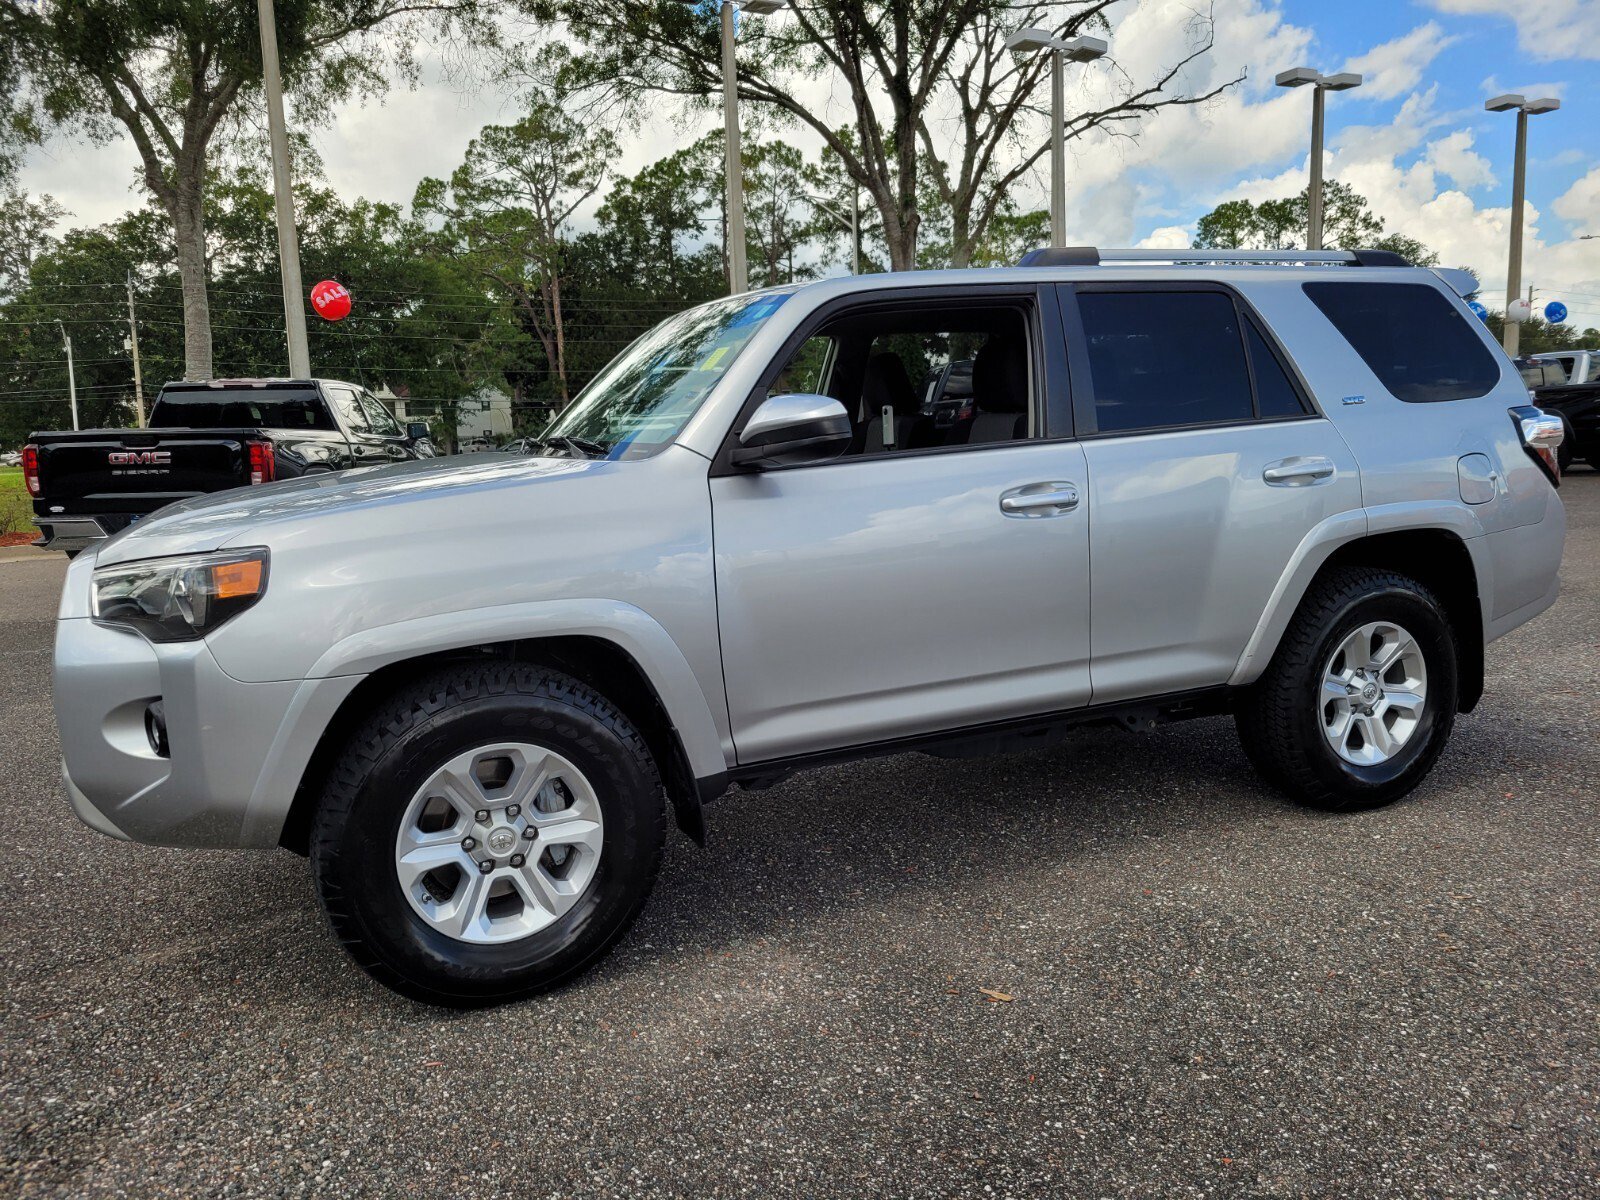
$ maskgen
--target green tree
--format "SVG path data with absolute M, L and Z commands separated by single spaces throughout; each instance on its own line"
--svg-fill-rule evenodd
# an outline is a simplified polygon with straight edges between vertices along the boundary
M 564 90 L 558 85 L 531 94 L 525 116 L 510 126 L 487 125 L 469 146 L 464 160 L 447 184 L 430 178 L 418 187 L 416 206 L 438 221 L 440 243 L 466 263 L 515 308 L 521 320 L 541 344 L 560 402 L 568 401 L 563 294 L 571 220 L 578 209 L 601 187 L 619 151 L 613 136 L 576 115 Z
M 1247 200 L 1226 201 L 1198 220 L 1195 249 L 1298 249 L 1304 246 L 1309 214 L 1309 186 L 1296 196 L 1254 204 Z M 1348 185 L 1332 179 L 1324 181 L 1324 211 L 1323 244 L 1330 248 L 1372 248 L 1393 249 L 1419 265 L 1436 265 L 1438 257 L 1420 241 L 1398 233 L 1386 234 L 1384 222 L 1371 212 L 1368 201 Z
M 10 296 L 26 284 L 34 258 L 56 244 L 52 231 L 58 222 L 69 214 L 66 209 L 48 195 L 33 197 L 15 188 L 0 191 L 0 297 Z
M 213 352 L 205 251 L 205 185 L 213 146 L 261 83 L 261 51 L 255 3 L 225 0 L 0 0 L 0 44 L 26 99 L 8 102 L 53 124 L 103 141 L 122 133 L 132 138 L 140 159 L 142 182 L 170 220 L 183 301 L 186 375 L 200 380 L 212 376 Z M 308 99 L 296 115 L 311 120 L 331 102 L 381 89 L 383 82 L 376 64 L 395 61 L 402 73 L 413 66 L 407 49 L 429 21 L 445 25 L 472 15 L 477 0 L 287 0 L 276 7 L 285 88 Z M 380 44 L 379 30 L 392 35 Z
M 1037 113 L 1038 93 L 1048 74 L 1047 55 L 1016 58 L 1004 49 L 1004 36 L 1019 26 L 1040 25 L 1067 38 L 1102 28 L 1114 0 L 1067 0 L 1063 3 L 1015 5 L 1008 0 L 904 0 L 864 4 L 857 0 L 790 0 L 782 19 L 742 18 L 738 62 L 738 97 L 816 132 L 878 211 L 892 269 L 913 268 L 922 221 L 920 176 L 929 169 L 938 173 L 936 193 L 951 210 L 952 260 L 968 262 L 1009 188 L 1044 156 L 1050 140 Z M 562 18 L 588 51 L 576 63 L 576 77 L 614 101 L 641 107 L 654 92 L 713 102 L 721 90 L 720 35 L 716 8 L 650 0 L 622 0 L 598 6 L 579 0 L 520 0 L 524 7 L 542 19 Z M 1067 129 L 1072 138 L 1106 126 L 1132 133 L 1142 118 L 1162 107 L 1210 98 L 1177 94 L 1186 68 L 1211 48 L 1210 18 L 1200 17 L 1188 53 L 1145 83 L 1132 83 L 1104 109 L 1068 114 Z M 814 79 L 827 72 L 841 79 L 853 117 L 849 130 L 838 129 L 814 104 Z

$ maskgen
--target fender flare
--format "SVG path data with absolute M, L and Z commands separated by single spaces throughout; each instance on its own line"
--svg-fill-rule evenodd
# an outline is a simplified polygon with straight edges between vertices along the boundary
M 1479 580 L 1479 598 L 1485 630 L 1488 626 L 1491 591 L 1485 574 L 1488 568 L 1477 540 L 1485 533 L 1475 514 L 1456 501 L 1416 501 L 1347 511 L 1327 518 L 1308 531 L 1295 550 L 1278 581 L 1227 682 L 1231 686 L 1245 686 L 1255 681 L 1265 670 L 1283 634 L 1318 571 L 1337 550 L 1364 537 L 1403 531 L 1441 530 L 1456 535 L 1468 549 Z
M 337 642 L 319 657 L 290 705 L 253 791 L 245 822 L 248 844 L 272 844 L 278 836 L 304 773 L 336 710 L 362 679 L 383 668 L 412 659 L 486 644 L 554 637 L 591 637 L 609 642 L 631 657 L 655 690 L 681 746 L 691 772 L 699 781 L 724 778 L 729 766 L 708 700 L 679 646 L 660 624 L 637 606 L 609 599 L 571 599 L 512 604 L 415 618 L 357 632 Z

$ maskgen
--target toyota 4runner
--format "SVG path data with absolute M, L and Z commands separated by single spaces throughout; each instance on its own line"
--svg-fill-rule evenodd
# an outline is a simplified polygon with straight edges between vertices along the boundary
M 68 568 L 55 647 L 55 700 L 71 804 L 86 823 L 114 837 L 187 847 L 286 847 L 308 855 L 326 917 L 357 963 L 387 985 L 432 1003 L 483 1004 L 522 996 L 582 972 L 624 933 L 652 889 L 671 813 L 689 837 L 703 841 L 701 806 L 735 785 L 758 788 L 812 764 L 913 749 L 947 756 L 1036 746 L 1085 721 L 1147 728 L 1167 720 L 1231 712 L 1251 761 L 1288 798 L 1342 812 L 1393 802 L 1420 784 L 1483 689 L 1485 645 L 1551 605 L 1565 530 L 1554 457 L 1561 425 L 1532 406 L 1516 370 L 1463 303 L 1469 275 L 1413 268 L 1382 252 L 1037 251 L 1017 269 L 852 277 L 734 296 L 676 315 L 623 351 L 540 437 L 532 455 L 410 462 L 223 493 L 179 503 L 86 550 Z M 914 382 L 970 362 L 971 403 L 937 421 Z

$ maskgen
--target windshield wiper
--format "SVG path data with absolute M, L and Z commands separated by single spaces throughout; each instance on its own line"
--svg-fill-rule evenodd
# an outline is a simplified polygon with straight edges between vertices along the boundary
M 548 435 L 535 439 L 542 446 L 563 449 L 573 456 L 587 459 L 594 458 L 604 458 L 609 452 L 609 447 L 597 441 L 565 435 Z

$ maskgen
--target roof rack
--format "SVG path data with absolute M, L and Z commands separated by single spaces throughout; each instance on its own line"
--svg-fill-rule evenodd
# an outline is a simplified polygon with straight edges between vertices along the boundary
M 1317 264 L 1374 267 L 1408 267 L 1413 265 L 1401 255 L 1391 251 L 1375 249 L 1341 250 L 1264 250 L 1208 249 L 1201 250 L 1148 248 L 1102 249 L 1090 246 L 1036 248 L 1022 257 L 1018 265 L 1025 267 L 1069 267 L 1096 266 L 1109 263 L 1210 264 Z

